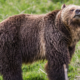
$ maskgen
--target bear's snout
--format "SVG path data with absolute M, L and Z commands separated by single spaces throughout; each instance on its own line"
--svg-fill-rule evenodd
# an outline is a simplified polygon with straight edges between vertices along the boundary
M 76 9 L 75 11 L 75 15 L 78 16 L 80 16 L 80 9 Z
M 76 9 L 75 12 L 75 14 L 73 18 L 78 19 L 80 19 L 80 9 Z

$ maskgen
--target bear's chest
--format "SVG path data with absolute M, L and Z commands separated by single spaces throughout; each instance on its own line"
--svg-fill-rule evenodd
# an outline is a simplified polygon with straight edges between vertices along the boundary
M 71 34 L 72 38 L 71 46 L 75 45 L 80 39 L 80 28 L 75 29 L 71 30 Z

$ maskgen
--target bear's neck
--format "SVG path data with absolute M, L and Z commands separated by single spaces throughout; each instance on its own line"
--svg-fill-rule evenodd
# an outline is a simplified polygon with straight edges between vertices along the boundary
M 76 45 L 76 44 L 80 39 L 80 29 L 78 25 L 78 27 L 73 25 L 72 28 L 77 27 L 74 29 L 70 29 L 71 33 L 72 41 L 70 46 Z
M 55 20 L 55 26 L 61 33 L 62 31 L 62 34 L 66 37 L 68 41 L 68 45 L 70 45 L 72 41 L 71 32 L 68 26 L 67 26 L 63 23 L 61 19 L 61 14 L 60 16 L 61 13 L 59 11 L 58 13 Z

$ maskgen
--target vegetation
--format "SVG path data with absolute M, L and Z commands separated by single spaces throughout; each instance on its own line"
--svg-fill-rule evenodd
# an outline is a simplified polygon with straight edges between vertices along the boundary
M 62 4 L 64 4 L 64 3 L 68 5 L 70 4 L 74 4 L 79 5 L 80 3 L 80 1 L 78 0 L 0 0 L 0 22 L 8 17 L 13 15 L 25 13 L 30 14 L 42 14 L 47 13 L 55 9 L 60 9 Z M 44 68 L 46 61 L 42 62 L 44 61 L 39 61 L 32 64 L 33 65 L 28 64 L 28 65 L 23 64 L 22 67 L 22 71 L 23 79 L 26 80 L 48 80 L 47 77 L 47 75 L 44 69 Z M 80 80 L 80 78 L 75 77 L 77 76 L 80 76 L 80 67 L 79 69 L 80 63 L 80 53 L 79 55 L 80 51 L 80 42 L 79 42 L 76 47 L 76 51 L 74 56 L 73 57 L 69 66 L 68 76 L 70 80 Z M 3 80 L 2 77 L 3 76 L 0 76 L 0 80 Z

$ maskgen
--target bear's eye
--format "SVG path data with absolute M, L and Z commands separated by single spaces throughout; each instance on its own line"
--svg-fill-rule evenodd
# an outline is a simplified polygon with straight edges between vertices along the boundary
M 69 10 L 72 11 L 74 11 L 74 9 Z

